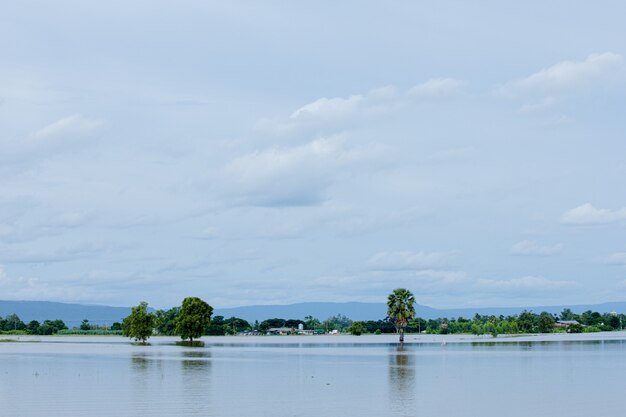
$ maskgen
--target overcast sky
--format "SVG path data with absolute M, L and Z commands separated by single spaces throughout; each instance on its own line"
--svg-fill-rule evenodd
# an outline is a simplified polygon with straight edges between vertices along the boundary
M 178 305 L 184 296 L 200 296 L 216 307 L 313 301 L 383 301 L 392 289 L 402 286 L 413 291 L 419 303 L 436 307 L 523 306 L 626 301 L 626 7 L 622 1 L 589 2 L 559 1 L 492 2 L 244 1 L 25 1 L 0 5 L 0 298 L 128 305 L 144 300 L 158 308 Z

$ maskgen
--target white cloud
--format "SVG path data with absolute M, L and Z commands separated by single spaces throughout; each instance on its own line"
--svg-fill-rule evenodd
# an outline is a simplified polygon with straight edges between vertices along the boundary
M 9 277 L 1 264 L 0 266 L 0 291 L 3 299 L 20 300 L 39 300 L 66 299 L 70 300 L 82 298 L 78 291 L 70 287 L 52 287 L 46 283 L 36 278 L 16 277 Z
M 35 160 L 47 159 L 60 153 L 71 151 L 82 147 L 89 142 L 87 141 L 102 124 L 99 120 L 89 119 L 81 115 L 77 114 L 56 121 L 21 139 L 0 139 L 0 145 L 4 148 L 0 156 L 0 169 L 18 169 L 29 166 Z
M 575 89 L 594 84 L 604 85 L 626 75 L 626 69 L 623 56 L 611 52 L 591 54 L 584 61 L 564 61 L 543 69 L 526 78 L 508 82 L 499 88 L 498 92 L 503 95 L 513 97 L 529 93 L 540 93 L 561 92 Z
M 317 139 L 303 145 L 291 147 L 274 147 L 244 155 L 233 160 L 224 169 L 223 180 L 227 188 L 226 192 L 242 200 L 241 203 L 265 206 L 282 205 L 306 205 L 315 204 L 323 200 L 325 189 L 335 181 L 341 170 L 358 162 L 379 159 L 384 152 L 377 146 L 350 147 L 347 140 L 340 134 L 329 137 Z
M 290 118 L 295 119 L 319 117 L 338 118 L 342 118 L 353 115 L 359 107 L 361 107 L 365 101 L 364 95 L 354 95 L 347 98 L 343 98 L 339 97 L 335 98 L 321 98 L 298 109 L 291 114 Z
M 415 97 L 449 97 L 459 92 L 465 84 L 464 81 L 451 78 L 434 78 L 426 81 L 411 88 L 408 92 L 409 95 Z
M 593 224 L 603 224 L 626 220 L 626 207 L 617 210 L 605 209 L 601 209 L 594 207 L 591 203 L 587 203 L 565 212 L 561 217 L 561 222 L 565 224 L 574 224 L 578 225 Z
M 541 245 L 537 242 L 528 240 L 524 240 L 516 243 L 512 246 L 510 251 L 512 255 L 529 256 L 549 256 L 557 254 L 561 252 L 562 248 L 562 244 L 556 244 L 551 246 L 547 246 Z
M 102 122 L 98 120 L 89 119 L 79 114 L 75 114 L 61 119 L 54 122 L 37 131 L 31 135 L 31 138 L 38 141 L 61 137 L 84 135 L 89 133 L 101 126 Z
M 485 291 L 522 293 L 548 291 L 553 290 L 563 290 L 578 287 L 577 283 L 572 281 L 556 280 L 551 280 L 541 277 L 529 276 L 519 278 L 515 278 L 508 280 L 478 279 L 476 283 L 477 288 Z
M 422 280 L 430 282 L 436 282 L 442 284 L 456 284 L 468 281 L 467 274 L 463 271 L 458 271 L 436 270 L 429 269 L 429 270 L 416 271 L 415 276 Z
M 612 254 L 608 256 L 606 261 L 608 264 L 615 265 L 622 265 L 626 266 L 626 252 L 618 252 Z
M 375 270 L 401 270 L 420 269 L 441 267 L 450 263 L 452 259 L 456 256 L 456 252 L 419 252 L 399 251 L 397 252 L 380 252 L 374 255 L 369 259 L 368 263 L 371 268 Z
M 540 113 L 552 109 L 558 101 L 553 97 L 549 96 L 545 97 L 536 103 L 523 105 L 520 109 L 520 113 L 525 114 L 529 114 Z
M 322 97 L 302 106 L 291 113 L 287 120 L 276 120 L 262 119 L 257 124 L 257 129 L 262 132 L 281 135 L 292 133 L 299 129 L 327 127 L 339 131 L 348 124 L 357 121 L 362 122 L 369 121 L 372 117 L 384 115 L 422 99 L 449 97 L 458 93 L 465 84 L 464 81 L 448 78 L 433 78 L 408 90 L 399 91 L 393 86 L 389 86 L 373 89 L 365 93 L 355 94 L 345 97 Z
M 352 95 L 346 98 L 341 97 L 329 98 L 321 98 L 314 101 L 299 108 L 290 115 L 290 120 L 301 121 L 334 121 L 347 119 L 359 115 L 365 115 L 382 112 L 388 109 L 388 104 L 393 104 L 397 99 L 395 88 L 391 86 L 384 87 L 372 90 L 365 94 Z

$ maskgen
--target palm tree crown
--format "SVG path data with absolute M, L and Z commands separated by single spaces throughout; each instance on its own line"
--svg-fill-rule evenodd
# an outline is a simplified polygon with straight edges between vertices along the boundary
M 407 326 L 409 319 L 415 316 L 415 311 L 414 307 L 415 299 L 413 294 L 409 290 L 402 288 L 397 288 L 390 294 L 389 294 L 387 302 L 388 310 L 387 314 L 390 320 L 392 320 L 397 330 L 400 334 L 400 342 L 404 342 L 404 328 Z

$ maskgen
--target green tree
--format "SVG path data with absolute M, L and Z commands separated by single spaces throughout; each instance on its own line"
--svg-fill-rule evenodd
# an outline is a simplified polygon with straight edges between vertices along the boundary
M 402 288 L 397 288 L 389 295 L 387 301 L 388 311 L 387 313 L 389 318 L 394 324 L 396 331 L 400 333 L 399 342 L 404 343 L 404 330 L 407 325 L 409 320 L 415 316 L 415 312 L 414 308 L 415 300 L 414 295 L 409 290 Z
M 280 328 L 285 326 L 285 324 L 286 320 L 278 318 L 271 318 L 273 319 L 269 319 L 265 320 L 259 324 L 259 330 L 264 333 L 268 331 L 268 329 L 273 328 Z
M 297 319 L 288 319 L 290 320 L 286 320 L 284 326 L 287 327 L 295 329 L 298 329 L 299 325 L 302 324 L 304 325 L 304 321 Z
M 321 327 L 321 324 L 319 320 L 310 315 L 305 317 L 305 328 L 308 330 L 315 330 Z
M 122 328 L 121 323 L 117 322 L 113 322 L 110 328 L 110 330 L 114 331 L 118 331 L 122 330 Z
M 168 310 L 156 310 L 156 329 L 159 334 L 163 335 L 167 335 L 171 336 L 176 334 L 176 320 L 180 312 L 180 307 L 174 307 Z
M 518 324 L 519 330 L 523 333 L 531 333 L 534 331 L 535 321 L 535 315 L 530 311 L 525 310 L 518 316 Z
M 144 343 L 152 334 L 155 322 L 155 315 L 147 311 L 148 304 L 146 302 L 142 302 L 137 306 L 132 308 L 130 315 L 123 320 L 122 327 L 123 335 L 130 338 L 134 338 L 137 341 Z
M 221 336 L 225 335 L 225 324 L 224 317 L 220 315 L 221 316 L 215 316 L 210 322 L 206 329 L 205 334 L 213 336 Z
M 18 315 L 14 314 L 9 314 L 3 321 L 3 327 L 5 331 L 13 331 L 26 330 L 26 324 L 20 319 Z
M 357 336 L 359 336 L 367 331 L 362 321 L 356 321 L 352 323 L 348 329 L 351 334 Z
M 83 319 L 79 328 L 80 330 L 87 331 L 92 329 L 91 324 L 90 326 L 89 321 L 88 319 Z
M 228 330 L 225 333 L 234 335 L 248 330 L 251 328 L 250 324 L 246 320 L 236 317 L 231 317 L 231 318 L 224 320 L 224 324 Z M 297 329 L 297 324 L 296 327 Z
M 553 332 L 554 328 L 554 324 L 555 322 L 553 317 L 550 313 L 542 312 L 539 316 L 537 320 L 537 328 L 540 333 L 549 333 Z
M 577 318 L 576 314 L 573 313 L 570 308 L 565 308 L 560 314 L 560 320 L 564 320 L 568 321 L 571 320 L 576 320 Z
M 575 323 L 568 326 L 567 331 L 569 333 L 582 333 L 583 331 L 583 326 L 580 324 Z
M 38 321 L 34 320 L 32 320 L 32 321 L 28 323 L 27 329 L 29 334 L 34 335 L 39 334 L 40 323 Z
M 182 305 L 179 316 L 176 321 L 176 332 L 180 335 L 183 340 L 190 339 L 188 340 L 193 343 L 193 339 L 201 337 L 209 323 L 213 309 L 209 304 L 197 297 L 189 297 L 184 299 Z
M 333 323 L 333 329 L 337 329 L 338 330 L 343 331 L 348 328 L 349 328 L 353 321 L 344 315 L 338 314 L 327 319 L 328 322 Z

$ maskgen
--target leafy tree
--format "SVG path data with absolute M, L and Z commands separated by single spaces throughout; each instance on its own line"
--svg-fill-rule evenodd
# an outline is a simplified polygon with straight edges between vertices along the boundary
M 583 327 L 581 324 L 577 324 L 575 323 L 568 326 L 567 331 L 569 333 L 582 333 L 583 331 Z
M 225 334 L 225 324 L 223 316 L 215 316 L 210 322 L 206 329 L 205 333 L 208 335 L 217 336 L 221 336 Z
M 542 312 L 539 316 L 537 320 L 537 328 L 540 333 L 549 333 L 553 332 L 554 328 L 554 323 L 555 323 L 554 319 L 552 315 L 546 312 Z
M 130 315 L 123 320 L 122 327 L 123 335 L 130 338 L 134 338 L 137 341 L 144 343 L 152 334 L 155 322 L 155 315 L 147 311 L 148 304 L 146 302 L 142 302 L 137 306 L 132 308 Z
M 577 315 L 572 312 L 571 309 L 567 308 L 565 308 L 560 314 L 560 320 L 567 320 L 567 321 L 571 320 L 575 320 L 577 319 Z
M 394 324 L 387 319 L 379 320 L 375 321 L 371 320 L 364 322 L 365 327 L 369 333 L 376 333 L 378 330 L 378 334 L 385 333 L 392 333 L 396 332 Z
M 84 320 L 83 319 L 79 328 L 80 330 L 87 331 L 92 329 L 92 327 L 89 323 L 89 320 L 85 319 Z
M 206 327 L 210 322 L 210 320 L 213 309 L 208 303 L 197 297 L 189 297 L 184 299 L 182 305 L 179 316 L 176 321 L 176 332 L 180 335 L 183 340 L 189 339 L 192 343 L 194 338 L 198 338 L 202 336 Z
M 366 332 L 366 329 L 362 321 L 356 321 L 352 323 L 348 329 L 350 333 L 356 336 L 360 336 L 361 334 Z
M 615 313 L 611 314 L 606 314 L 605 317 L 605 322 L 611 329 L 609 330 L 615 330 L 620 329 L 621 323 L 621 319 L 619 315 Z
M 347 317 L 344 315 L 339 314 L 331 317 L 326 320 L 330 323 L 328 324 L 332 323 L 332 329 L 336 329 L 342 331 L 348 328 L 352 324 L 352 320 L 351 320 Z
M 326 319 L 321 325 L 326 333 L 327 333 L 333 330 L 337 329 L 337 327 L 335 323 L 331 320 L 330 319 Z
M 122 330 L 122 326 L 121 323 L 117 322 L 113 322 L 110 328 L 110 330 L 115 331 L 120 331 Z
M 174 307 L 168 310 L 156 310 L 156 329 L 159 334 L 163 335 L 167 335 L 171 336 L 176 334 L 176 320 L 180 312 L 180 307 Z
M 319 320 L 310 315 L 305 317 L 305 328 L 308 330 L 315 330 L 321 327 L 321 324 Z
M 273 319 L 269 319 L 265 320 L 259 324 L 259 330 L 264 333 L 268 331 L 268 329 L 273 328 L 277 328 L 284 327 L 286 322 L 284 319 L 274 318 Z
M 48 325 L 54 328 L 56 333 L 61 330 L 69 329 L 68 328 L 66 324 L 65 324 L 63 320 L 59 319 L 55 320 L 45 320 L 43 324 Z
M 27 329 L 28 333 L 32 335 L 40 334 L 39 333 L 40 324 L 38 321 L 34 320 L 33 320 L 28 324 Z
M 9 314 L 3 321 L 3 329 L 6 331 L 11 331 L 26 330 L 26 324 L 20 319 L 18 315 L 14 314 Z
M 531 312 L 524 309 L 517 319 L 519 330 L 523 333 L 531 333 L 534 331 L 535 319 L 535 315 Z
M 232 317 L 224 321 L 224 325 L 229 329 L 225 333 L 232 334 L 236 334 L 245 331 L 249 330 L 251 327 L 249 323 L 245 320 L 240 318 Z
M 389 318 L 394 324 L 397 330 L 400 334 L 399 340 L 402 344 L 404 340 L 404 330 L 407 325 L 409 320 L 415 316 L 415 312 L 414 308 L 415 300 L 414 295 L 409 290 L 402 288 L 397 288 L 389 295 L 387 301 L 388 311 L 387 313 Z
M 46 320 L 38 327 L 38 334 L 43 335 L 50 335 L 58 333 L 61 330 L 67 329 L 67 327 L 62 320 Z
M 305 323 L 304 321 L 296 319 L 288 319 L 290 320 L 286 320 L 284 326 L 287 327 L 295 329 L 298 329 L 300 323 L 304 325 Z
M 410 319 L 406 328 L 406 332 L 415 333 L 421 333 L 421 331 L 426 330 L 429 323 L 425 320 L 420 318 L 412 318 L 414 319 Z

